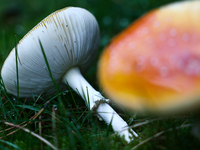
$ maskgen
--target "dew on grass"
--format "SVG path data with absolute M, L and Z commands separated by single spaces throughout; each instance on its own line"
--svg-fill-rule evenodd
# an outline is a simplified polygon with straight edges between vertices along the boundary
M 54 110 L 57 110 L 57 107 L 54 107 Z
M 130 122 L 133 122 L 135 120 L 132 118 L 130 118 Z

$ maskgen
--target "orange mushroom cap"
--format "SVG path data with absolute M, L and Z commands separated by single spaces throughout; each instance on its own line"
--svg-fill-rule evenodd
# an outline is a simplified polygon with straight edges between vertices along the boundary
M 181 108 L 190 108 L 200 103 L 200 1 L 186 1 L 184 2 L 179 2 L 168 5 L 152 11 L 143 16 L 111 40 L 110 44 L 106 47 L 100 59 L 98 74 L 99 81 L 104 91 L 109 98 L 136 111 L 164 111 L 162 112 L 177 110 Z

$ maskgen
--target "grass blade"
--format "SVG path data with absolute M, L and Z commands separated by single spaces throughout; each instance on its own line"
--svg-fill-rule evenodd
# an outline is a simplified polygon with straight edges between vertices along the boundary
M 16 46 L 15 46 L 15 59 L 16 59 L 16 78 L 17 78 L 17 98 L 19 102 L 19 72 L 18 72 L 18 50 L 17 50 L 17 46 L 19 45 L 16 43 L 16 38 L 15 38 L 15 44 Z M 15 36 L 16 37 L 16 36 Z
M 42 53 L 46 64 L 49 75 L 56 89 L 57 94 L 57 96 L 60 91 L 59 88 L 54 79 L 49 65 L 48 60 L 43 47 L 41 42 L 39 38 L 39 42 Z
M 0 141 L 0 142 L 4 143 L 16 149 L 21 150 L 21 148 L 20 148 L 16 145 L 10 142 L 2 140 L 1 138 Z

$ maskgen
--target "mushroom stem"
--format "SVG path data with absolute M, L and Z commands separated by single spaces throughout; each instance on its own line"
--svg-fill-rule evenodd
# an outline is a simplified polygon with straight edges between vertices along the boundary
M 84 78 L 81 73 L 79 68 L 78 67 L 74 67 L 72 68 L 66 72 L 62 79 L 62 82 L 69 85 L 72 89 L 76 91 L 85 101 L 89 109 L 93 109 L 96 105 L 99 101 L 98 108 L 97 106 L 96 110 L 97 114 L 107 123 L 105 124 L 111 124 L 113 128 L 113 130 L 119 134 L 121 136 L 125 135 L 125 140 L 129 142 L 130 140 L 129 136 L 132 137 L 128 129 L 129 129 L 127 124 L 113 109 L 108 103 L 103 103 L 99 102 L 101 100 L 105 100 L 105 98 L 88 83 Z M 135 133 L 131 128 L 130 130 L 134 135 L 134 136 L 138 137 L 137 133 Z

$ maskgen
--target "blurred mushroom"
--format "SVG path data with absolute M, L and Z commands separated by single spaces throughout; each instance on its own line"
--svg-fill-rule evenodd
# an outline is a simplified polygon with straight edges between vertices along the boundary
M 101 57 L 99 64 L 98 77 L 102 88 L 109 98 L 117 102 L 122 105 L 139 112 L 171 112 L 194 108 L 200 104 L 200 21 L 200 1 L 186 1 L 182 2 L 177 2 L 152 11 L 143 16 L 123 31 L 118 36 L 114 37 L 110 43 L 105 49 Z
M 97 53 L 100 36 L 98 24 L 93 15 L 86 10 L 81 8 L 70 7 L 54 12 L 43 20 L 29 32 L 24 37 L 17 45 L 17 53 L 19 89 L 17 87 L 16 62 L 16 49 L 14 48 L 10 53 L 4 63 L 1 73 L 4 84 L 5 84 L 6 91 L 16 96 L 18 90 L 19 90 L 19 97 L 30 97 L 33 95 L 38 95 L 43 92 L 50 93 L 55 93 L 55 88 L 49 72 L 40 45 L 40 40 L 44 51 L 54 80 L 59 87 L 63 83 L 67 84 L 79 94 L 83 98 L 90 109 L 94 108 L 99 100 L 105 100 L 105 98 L 98 92 L 85 80 L 81 74 L 81 72 L 85 72 L 92 64 Z M 108 124 L 112 124 L 114 131 L 119 131 L 119 135 L 125 135 L 125 140 L 130 141 L 129 136 L 132 136 L 127 129 L 127 124 L 107 103 L 100 103 L 96 109 L 99 116 Z M 120 131 L 126 128 L 126 130 L 120 132 Z

